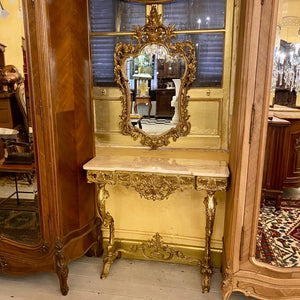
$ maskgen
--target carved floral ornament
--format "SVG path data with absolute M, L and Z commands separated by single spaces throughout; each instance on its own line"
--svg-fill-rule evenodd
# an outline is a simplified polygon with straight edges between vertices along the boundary
M 142 27 L 138 26 L 134 27 L 132 38 L 136 43 L 118 43 L 115 48 L 114 59 L 114 68 L 115 80 L 119 85 L 122 92 L 122 109 L 120 126 L 122 134 L 132 136 L 134 140 L 140 139 L 141 143 L 154 149 L 162 146 L 166 146 L 170 143 L 170 139 L 176 140 L 181 136 L 185 136 L 189 134 L 191 125 L 188 121 L 189 117 L 187 107 L 189 98 L 187 92 L 190 85 L 195 79 L 196 65 L 195 49 L 193 43 L 189 41 L 171 43 L 171 40 L 176 38 L 175 25 L 166 26 L 161 23 L 162 16 L 157 11 L 155 5 L 152 5 L 146 24 Z M 181 85 L 178 96 L 178 100 L 179 122 L 170 129 L 157 135 L 153 134 L 149 134 L 137 127 L 132 125 L 130 121 L 131 107 L 131 97 L 128 78 L 126 72 L 126 61 L 130 58 L 136 58 L 146 46 L 164 47 L 169 56 L 174 58 L 178 57 L 184 60 L 185 64 L 185 72 L 181 80 Z

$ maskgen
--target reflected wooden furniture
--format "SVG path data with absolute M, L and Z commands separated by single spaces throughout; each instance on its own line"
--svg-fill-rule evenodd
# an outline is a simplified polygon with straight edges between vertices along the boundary
M 21 191 L 19 190 L 18 185 L 18 180 L 17 176 L 20 174 L 26 174 L 32 177 L 35 171 L 35 164 L 33 163 L 24 165 L 20 164 L 5 164 L 5 161 L 1 160 L 3 161 L 0 161 L 0 172 L 11 173 L 14 175 L 15 187 L 15 192 L 14 192 L 5 199 L 3 199 L 0 203 L 0 205 L 7 200 L 16 195 L 17 203 L 19 206 L 20 202 L 19 194 L 29 193 L 31 194 L 35 192 Z
M 285 159 L 284 157 L 287 168 L 285 175 L 283 179 L 283 187 L 290 188 L 296 188 L 300 187 L 300 109 L 295 109 L 293 110 L 278 110 L 273 112 L 274 116 L 281 119 L 288 121 L 290 125 L 287 132 L 288 135 L 284 141 L 285 150 L 284 148 Z
M 281 205 L 282 196 L 283 192 L 283 188 L 296 188 L 300 187 L 300 110 L 277 106 L 276 108 L 270 109 L 270 114 L 274 117 L 268 123 L 266 149 L 264 171 L 262 190 L 262 202 L 265 197 L 270 196 L 276 198 L 276 208 L 279 209 Z
M 16 124 L 16 122 L 14 122 L 11 105 L 11 100 L 14 96 L 15 93 L 1 92 L 0 93 L 0 127 L 5 128 L 9 128 L 13 129 Z
M 142 126 L 141 121 L 143 117 L 142 115 L 136 114 L 130 114 L 130 120 L 132 125 L 134 126 L 138 125 L 141 130 L 142 128 Z
M 13 129 L 5 128 L 0 128 L 0 160 L 4 159 L 5 155 L 6 151 L 5 153 L 6 145 L 6 141 L 12 140 L 15 141 L 17 137 L 18 131 Z
M 114 237 L 114 219 L 105 208 L 109 194 L 106 188 L 106 184 L 119 184 L 128 187 L 132 187 L 144 198 L 148 200 L 164 200 L 177 190 L 181 190 L 185 188 L 191 188 L 197 190 L 203 190 L 207 192 L 207 196 L 204 201 L 206 211 L 205 242 L 204 258 L 201 263 L 202 285 L 203 292 L 208 292 L 210 288 L 210 279 L 212 272 L 210 246 L 215 216 L 217 201 L 215 197 L 216 191 L 226 191 L 229 172 L 226 161 L 208 161 L 193 159 L 173 159 L 153 157 L 126 156 L 96 156 L 82 167 L 87 171 L 87 178 L 89 183 L 96 183 L 98 187 L 97 209 L 103 225 L 102 231 L 105 227 L 109 229 L 109 238 L 107 254 L 104 258 L 103 267 L 101 278 L 107 278 L 110 267 L 116 258 L 123 252 L 127 253 L 131 251 L 119 248 L 116 248 Z M 188 257 L 181 253 L 177 256 L 188 261 Z M 155 237 L 156 242 L 160 240 L 158 232 Z
M 136 115 L 137 113 L 137 105 L 140 104 L 144 104 L 148 105 L 148 116 L 150 119 L 150 115 L 152 107 L 151 101 L 151 97 L 147 96 L 143 97 L 136 96 L 135 98 L 134 111 Z
M 90 58 L 88 32 L 88 1 L 76 1 L 66 0 L 62 6 L 58 0 L 50 1 L 39 1 L 34 3 L 30 0 L 23 1 L 29 84 L 29 97 L 33 114 L 32 121 L 36 167 L 41 239 L 36 245 L 23 244 L 2 236 L 0 238 L 0 271 L 7 274 L 22 275 L 37 272 L 55 272 L 59 280 L 61 293 L 66 296 L 69 288 L 67 283 L 69 262 L 79 258 L 88 252 L 92 254 L 101 254 L 100 222 L 96 215 L 95 206 L 95 191 L 92 185 L 87 184 L 82 165 L 94 156 L 94 147 L 92 101 L 90 93 L 90 70 L 88 62 Z M 61 40 L 62 28 L 64 36 Z
M 0 43 L 0 68 L 4 67 L 5 65 L 5 56 L 4 54 L 6 46 Z M 2 92 L 3 87 L 1 81 L 0 84 L 0 92 Z
M 281 204 L 283 193 L 283 181 L 286 175 L 287 160 L 289 154 L 289 150 L 287 146 L 288 134 L 289 128 L 291 124 L 289 121 L 274 117 L 268 121 L 268 126 L 266 147 L 263 179 L 262 188 L 262 204 L 264 203 L 266 197 L 270 197 L 275 198 L 276 202 L 275 205 L 276 209 L 279 209 Z
M 155 116 L 158 117 L 173 117 L 174 113 L 174 107 L 171 107 L 171 105 L 172 97 L 175 96 L 175 88 L 173 89 L 157 89 L 155 90 L 156 96 L 156 112 Z

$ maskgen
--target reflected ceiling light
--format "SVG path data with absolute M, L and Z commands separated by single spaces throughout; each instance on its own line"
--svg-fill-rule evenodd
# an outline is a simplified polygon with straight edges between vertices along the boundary
M 300 92 L 300 44 L 287 43 L 287 42 L 281 40 L 280 46 L 275 49 L 273 65 L 272 84 L 272 90 L 275 90 L 277 88 L 285 88 L 291 91 Z
M 6 10 L 4 8 L 1 1 L 0 2 L 0 16 L 3 20 L 4 19 L 9 15 L 9 12 Z

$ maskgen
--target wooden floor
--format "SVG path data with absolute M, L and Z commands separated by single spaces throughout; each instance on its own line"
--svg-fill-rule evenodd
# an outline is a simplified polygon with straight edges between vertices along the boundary
M 42 273 L 23 276 L 16 276 L 0 275 L 0 300 L 6 300 L 10 299 L 19 300 L 53 300 L 57 299 L 88 300 L 125 300 L 129 299 L 176 300 L 200 300 L 204 299 L 211 300 L 215 300 L 222 299 L 220 286 L 221 282 L 221 275 L 218 270 L 214 270 L 210 293 L 206 294 L 201 294 L 201 276 L 198 267 L 192 266 L 164 263 L 135 260 L 131 260 L 123 258 L 118 260 L 112 265 L 110 273 L 107 279 L 101 280 L 99 276 L 102 264 L 102 259 L 91 257 L 83 257 L 69 265 L 69 277 L 68 281 L 70 289 L 69 294 L 65 297 L 60 294 L 58 280 L 55 274 Z M 247 297 L 239 293 L 233 293 L 229 300 L 249 300 L 254 298 Z

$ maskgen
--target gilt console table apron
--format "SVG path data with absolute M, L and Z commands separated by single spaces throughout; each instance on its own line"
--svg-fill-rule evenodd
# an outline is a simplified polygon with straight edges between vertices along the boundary
M 97 208 L 99 216 L 102 222 L 102 229 L 109 228 L 109 237 L 107 253 L 104 259 L 103 268 L 101 276 L 102 279 L 107 277 L 111 265 L 120 254 L 128 251 L 120 248 L 116 249 L 114 237 L 114 220 L 110 213 L 106 211 L 105 204 L 109 197 L 109 193 L 106 189 L 106 184 L 119 184 L 128 187 L 132 187 L 144 198 L 148 200 L 162 200 L 167 198 L 171 194 L 177 190 L 182 190 L 185 188 L 192 188 L 196 190 L 204 190 L 207 194 L 204 201 L 206 212 L 205 243 L 205 248 L 204 257 L 200 264 L 202 276 L 202 292 L 208 292 L 210 287 L 210 279 L 212 271 L 210 247 L 216 208 L 216 204 L 215 191 L 225 191 L 227 187 L 229 172 L 227 163 L 224 161 L 215 161 L 191 159 L 183 159 L 163 158 L 153 157 L 153 158 L 138 156 L 97 156 L 85 164 L 83 167 L 87 172 L 87 179 L 89 183 L 94 183 L 98 185 L 97 204 Z M 174 251 L 167 245 L 169 253 L 185 257 L 181 251 Z M 155 238 L 158 239 L 161 237 L 157 234 Z

